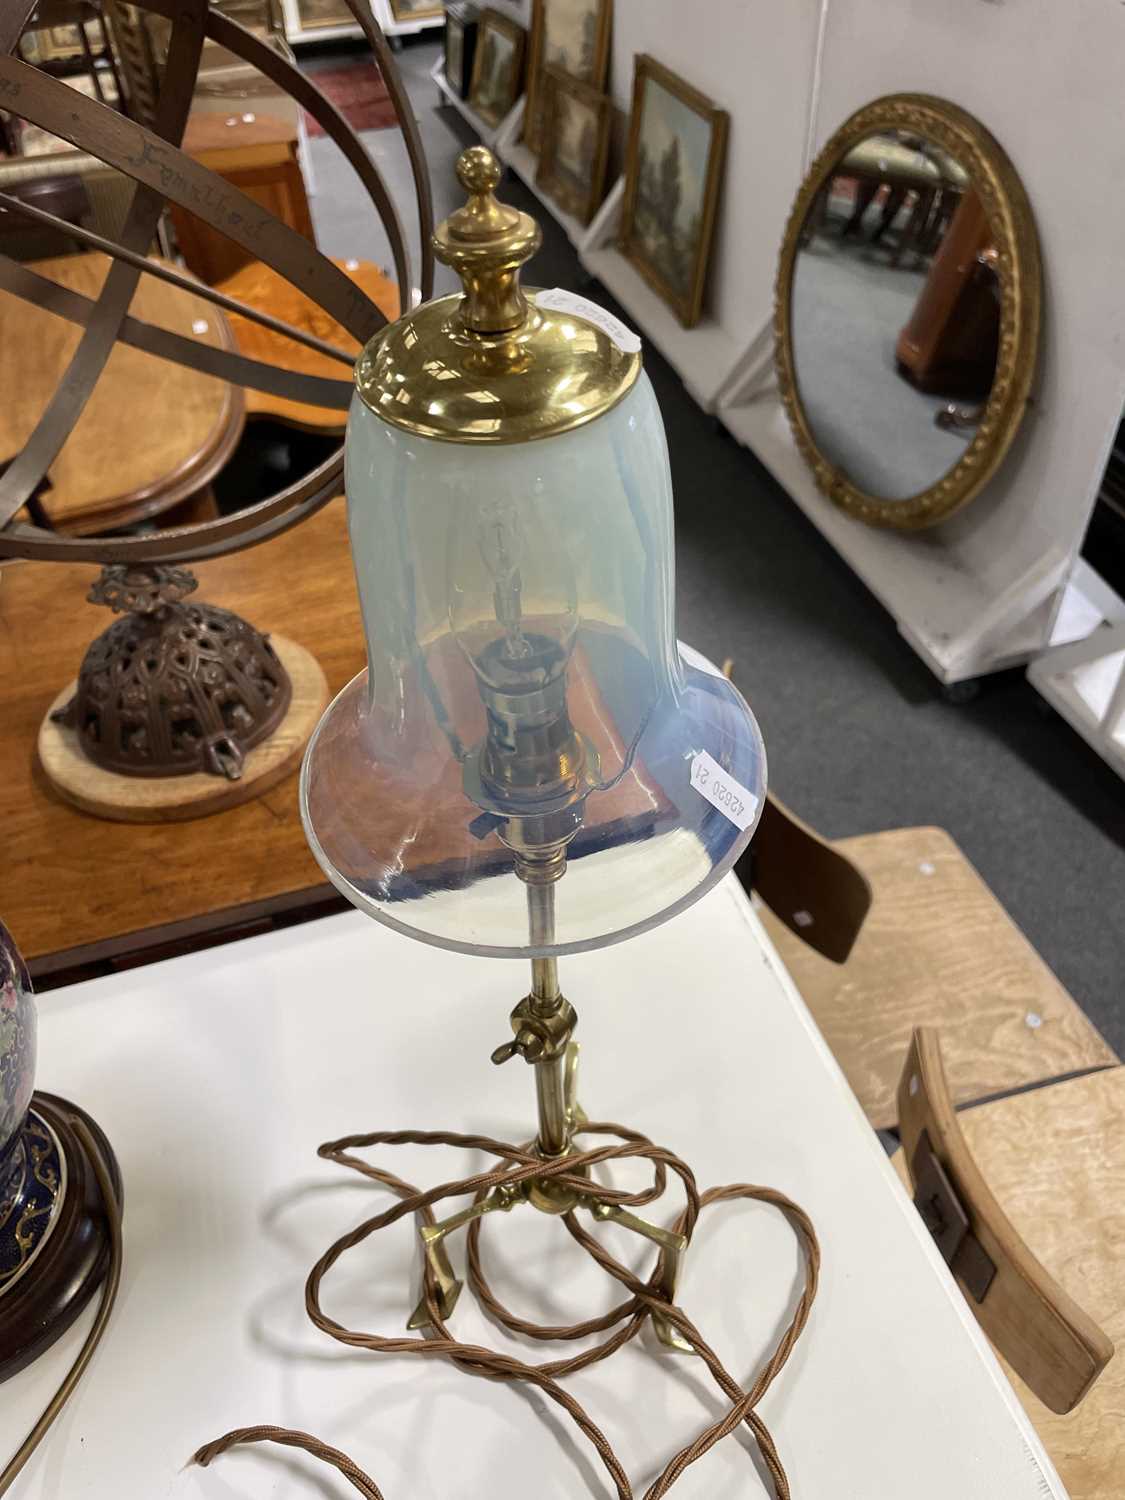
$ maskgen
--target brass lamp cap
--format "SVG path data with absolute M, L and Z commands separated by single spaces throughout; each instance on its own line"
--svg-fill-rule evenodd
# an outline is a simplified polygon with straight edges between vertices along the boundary
M 369 343 L 356 364 L 355 382 L 360 397 L 381 419 L 415 434 L 461 443 L 509 443 L 551 436 L 586 423 L 614 406 L 635 383 L 641 367 L 640 354 L 623 347 L 604 329 L 569 306 L 565 312 L 537 305 L 535 292 L 525 295 L 519 284 L 520 267 L 540 248 L 542 232 L 533 218 L 494 198 L 502 167 L 487 147 L 473 146 L 459 156 L 456 172 L 469 200 L 438 227 L 432 239 L 436 256 L 460 275 L 464 292 L 429 302 L 400 318 Z

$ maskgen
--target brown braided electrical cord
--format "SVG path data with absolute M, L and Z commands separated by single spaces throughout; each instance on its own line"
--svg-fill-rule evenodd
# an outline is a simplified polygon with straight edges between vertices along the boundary
M 0 1473 L 0 1496 L 6 1494 L 51 1427 L 80 1381 L 106 1329 L 119 1289 L 123 1257 L 121 1208 L 109 1168 L 98 1142 L 81 1116 L 67 1114 L 67 1122 L 78 1137 L 90 1160 L 105 1208 L 110 1234 L 110 1261 L 103 1284 L 98 1310 L 83 1345 L 59 1387 L 11 1459 Z M 38 1106 L 49 1119 L 52 1113 L 41 1101 Z M 372 1489 L 373 1500 L 382 1500 L 377 1491 Z
M 309 1434 L 296 1430 L 267 1425 L 233 1431 L 200 1449 L 193 1455 L 192 1462 L 204 1467 L 235 1445 L 268 1442 L 299 1448 L 334 1467 L 368 1500 L 384 1500 L 382 1493 L 372 1479 L 368 1476 L 345 1454 Z
M 694 1349 L 732 1405 L 725 1414 L 679 1451 L 645 1492 L 644 1500 L 660 1500 L 688 1467 L 744 1422 L 752 1431 L 772 1481 L 776 1500 L 791 1500 L 791 1489 L 773 1439 L 755 1408 L 785 1364 L 807 1322 L 817 1290 L 821 1252 L 812 1222 L 800 1207 L 778 1190 L 746 1184 L 730 1184 L 699 1193 L 689 1166 L 636 1131 L 610 1123 L 584 1123 L 577 1133 L 616 1135 L 621 1141 L 546 1163 L 529 1147 L 518 1147 L 486 1137 L 452 1132 L 393 1131 L 350 1136 L 320 1146 L 318 1155 L 356 1171 L 393 1192 L 400 1201 L 337 1239 L 314 1265 L 306 1283 L 306 1309 L 315 1325 L 341 1342 L 376 1352 L 427 1355 L 448 1359 L 471 1374 L 532 1384 L 564 1409 L 594 1447 L 613 1482 L 619 1500 L 635 1500 L 630 1483 L 609 1442 L 578 1401 L 555 1378 L 598 1362 L 637 1335 L 649 1315 L 657 1311 Z M 668 1169 L 679 1177 L 687 1201 L 674 1229 L 690 1238 L 701 1209 L 718 1202 L 747 1199 L 768 1203 L 785 1214 L 803 1246 L 806 1282 L 788 1327 L 749 1390 L 737 1384 L 687 1315 L 660 1295 L 662 1260 L 646 1282 L 620 1263 L 568 1213 L 562 1219 L 578 1244 L 631 1295 L 603 1317 L 553 1329 L 518 1318 L 497 1300 L 483 1275 L 479 1241 L 482 1219 L 473 1220 L 468 1231 L 468 1280 L 486 1312 L 510 1331 L 541 1340 L 568 1340 L 622 1325 L 607 1340 L 569 1359 L 537 1365 L 453 1338 L 441 1316 L 433 1273 L 425 1260 L 424 1295 L 432 1336 L 390 1338 L 347 1329 L 324 1313 L 319 1300 L 324 1277 L 344 1252 L 406 1215 L 416 1214 L 424 1225 L 434 1224 L 433 1205 L 447 1198 L 472 1195 L 477 1202 L 497 1187 L 515 1188 L 532 1179 L 556 1179 L 597 1202 L 636 1207 L 652 1201 L 663 1189 Z M 498 1157 L 505 1165 L 424 1191 L 352 1154 L 356 1149 L 405 1144 L 438 1144 L 483 1151 Z M 243 1442 L 273 1441 L 297 1447 L 340 1470 L 364 1496 L 383 1500 L 376 1483 L 347 1456 L 310 1435 L 289 1429 L 261 1426 L 234 1430 L 198 1450 L 192 1460 L 203 1465 Z M 653 1163 L 653 1186 L 632 1193 L 608 1187 L 584 1175 L 596 1164 L 629 1157 Z

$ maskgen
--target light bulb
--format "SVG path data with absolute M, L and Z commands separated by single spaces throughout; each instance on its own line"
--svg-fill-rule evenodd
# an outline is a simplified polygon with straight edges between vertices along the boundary
M 580 624 L 574 568 L 565 545 L 542 512 L 535 496 L 524 499 L 492 499 L 464 507 L 458 514 L 448 556 L 447 583 L 450 627 L 485 691 L 502 692 L 543 687 L 565 672 Z

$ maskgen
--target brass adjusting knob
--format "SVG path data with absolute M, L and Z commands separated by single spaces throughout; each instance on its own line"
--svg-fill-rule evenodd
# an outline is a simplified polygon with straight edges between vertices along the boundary
M 524 1057 L 525 1061 L 533 1063 L 541 1057 L 544 1049 L 543 1039 L 541 1035 L 527 1028 L 522 1028 L 513 1040 L 503 1044 L 492 1052 L 491 1059 L 493 1063 L 499 1065 L 509 1060 L 518 1053 Z

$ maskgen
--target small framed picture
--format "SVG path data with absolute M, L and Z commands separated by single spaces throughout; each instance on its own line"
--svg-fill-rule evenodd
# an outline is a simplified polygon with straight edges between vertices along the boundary
M 555 69 L 599 92 L 605 89 L 609 63 L 612 15 L 612 0 L 534 0 L 530 37 L 524 139 L 531 150 L 538 154 L 541 144 L 542 113 L 544 105 L 544 76 L 547 69 Z
M 445 79 L 463 100 L 469 96 L 478 25 L 478 13 L 475 6 L 469 4 L 453 3 L 445 6 L 444 55 Z
M 642 54 L 636 58 L 633 99 L 625 168 L 625 186 L 620 247 L 626 257 L 676 314 L 684 327 L 694 327 L 700 316 L 728 130 L 728 114 L 653 58 Z
M 587 225 L 602 202 L 612 116 L 611 98 L 552 68 L 542 73 L 542 135 L 536 183 L 568 213 Z
M 498 126 L 518 99 L 523 83 L 523 68 L 526 32 L 506 16 L 492 9 L 485 9 L 480 16 L 469 103 L 487 124 Z
M 296 6 L 301 31 L 356 26 L 357 22 L 344 0 L 296 0 Z
M 444 12 L 443 0 L 416 0 L 390 0 L 392 14 L 397 21 L 405 21 L 441 16 Z

